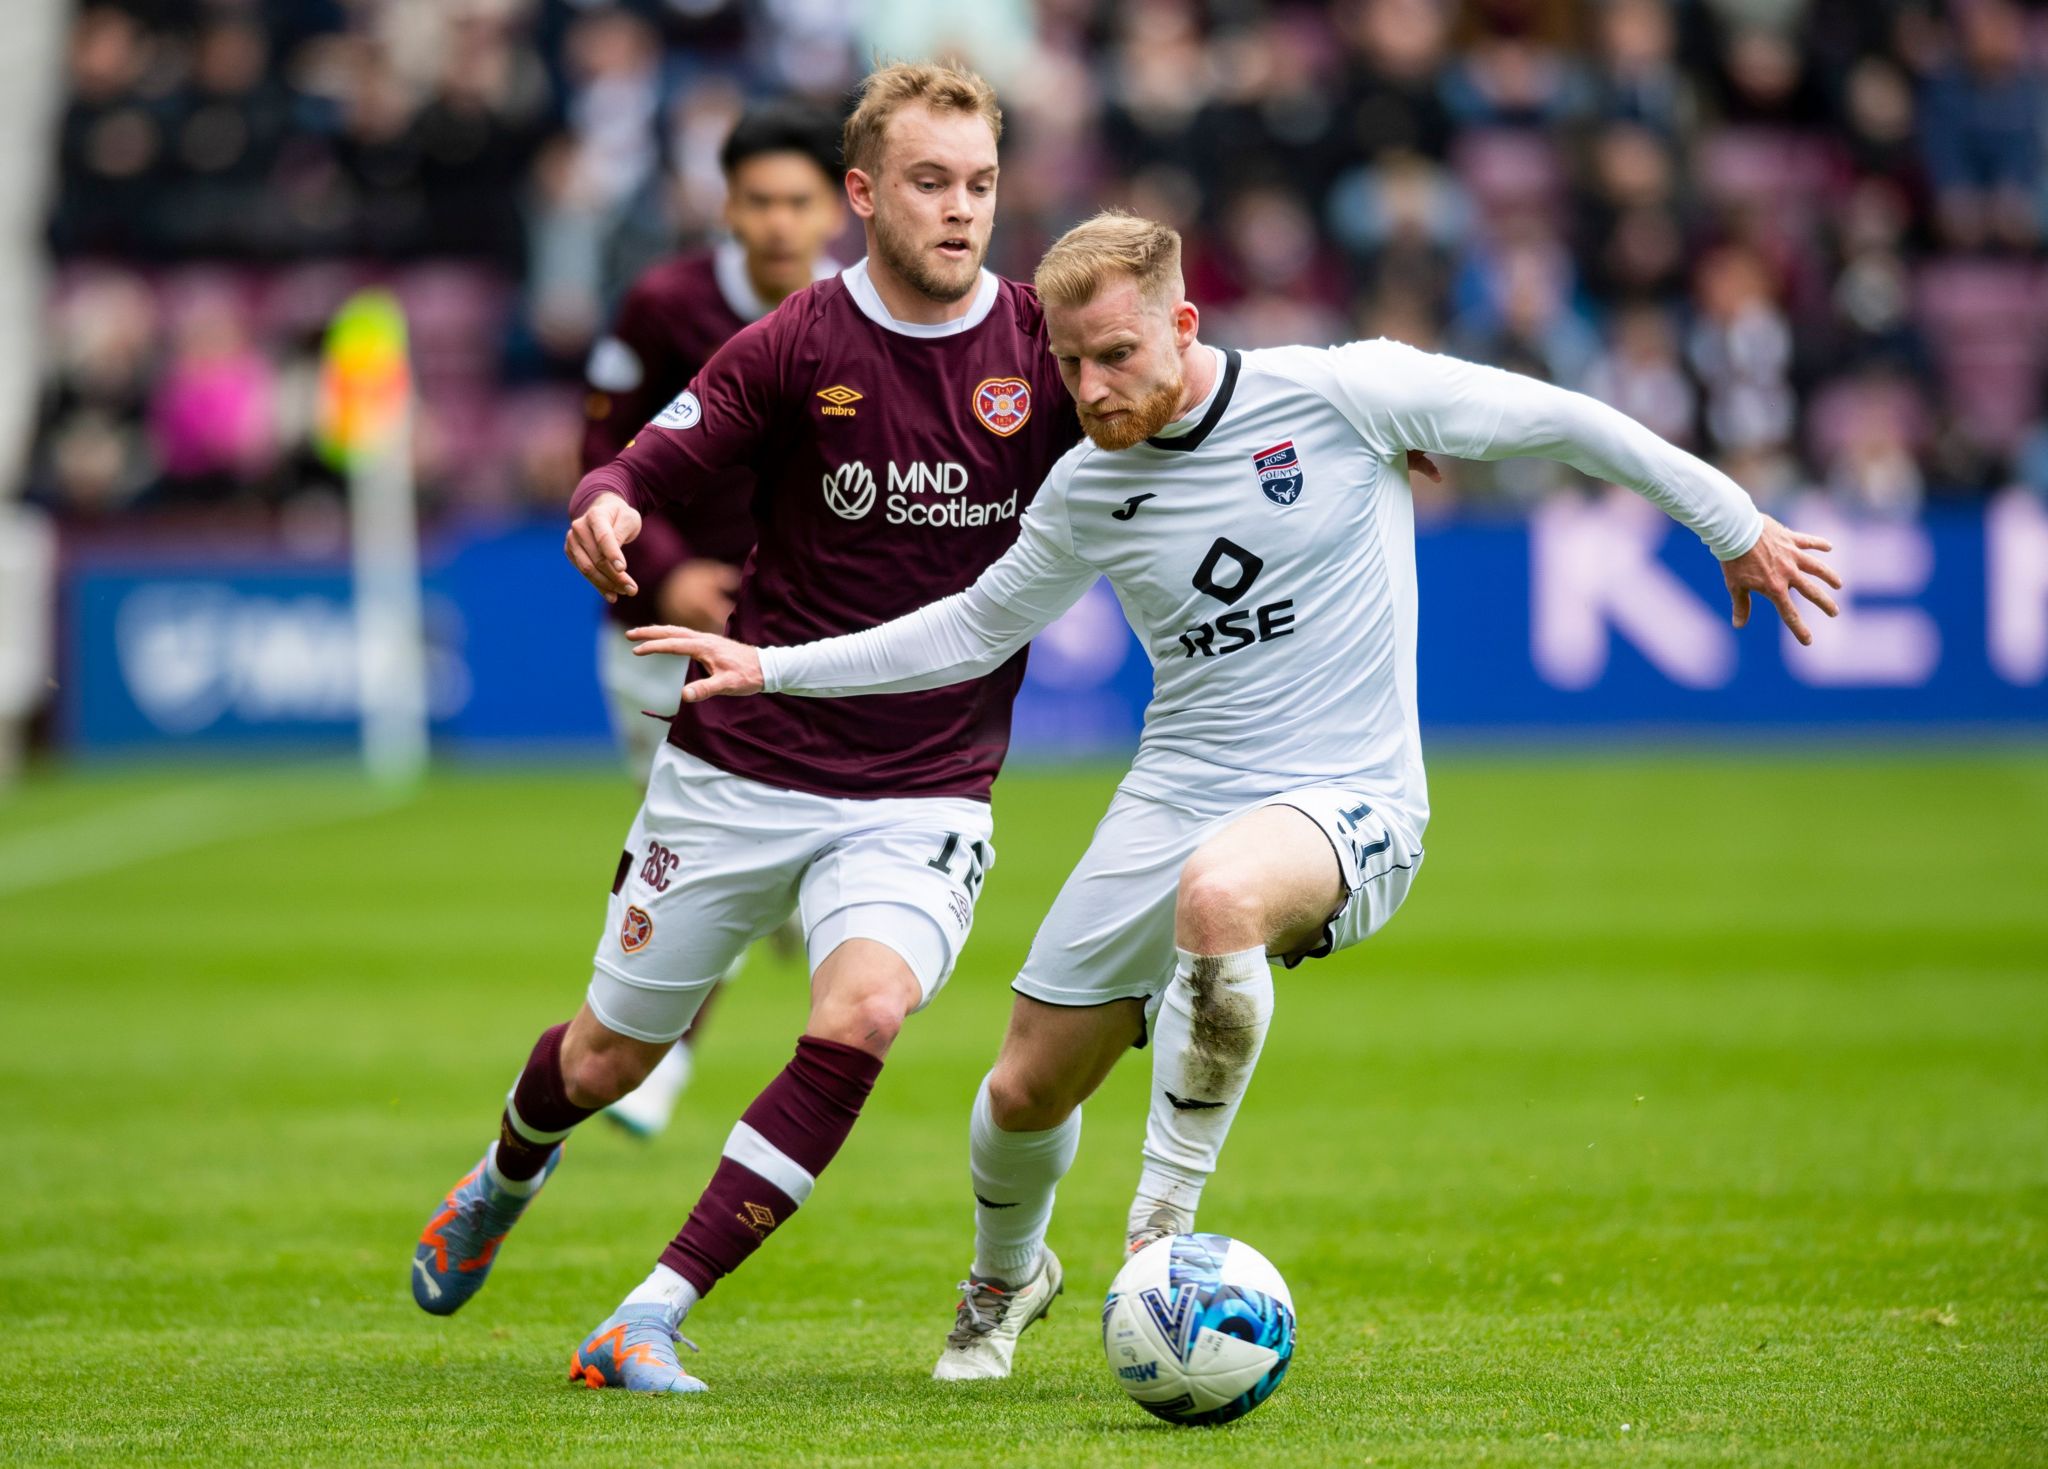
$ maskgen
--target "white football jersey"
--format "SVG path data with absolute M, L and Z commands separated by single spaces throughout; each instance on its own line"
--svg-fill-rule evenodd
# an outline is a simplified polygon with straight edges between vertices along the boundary
M 1331 349 L 1292 347 L 1220 355 L 1216 386 L 1204 403 L 1145 443 L 1113 453 L 1084 440 L 1059 461 L 1022 520 L 1019 539 L 968 591 L 867 632 L 761 653 L 768 691 L 828 695 L 941 686 L 994 667 L 1106 576 L 1154 665 L 1154 693 L 1125 790 L 1202 813 L 1219 813 L 1305 786 L 1337 781 L 1376 795 L 1422 831 L 1428 817 L 1416 694 L 1417 596 L 1408 451 L 1490 460 L 1524 453 L 1559 459 L 1642 492 L 1696 531 L 1724 559 L 1746 551 L 1761 530 L 1757 509 L 1727 477 L 1597 401 L 1512 374 L 1378 340 Z

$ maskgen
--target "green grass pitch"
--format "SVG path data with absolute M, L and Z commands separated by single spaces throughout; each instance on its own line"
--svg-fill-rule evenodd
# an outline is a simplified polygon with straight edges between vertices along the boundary
M 1147 1079 L 1138 1056 L 1096 1098 L 1053 1228 L 1069 1290 L 1007 1383 L 939 1390 L 926 1377 L 967 1260 L 966 1103 L 999 1038 L 1013 966 L 1105 802 L 1113 775 L 1013 773 L 998 790 L 998 860 L 964 964 L 938 1006 L 912 1021 L 858 1131 L 806 1210 L 692 1318 L 709 1398 L 651 1402 L 567 1385 L 570 1348 L 644 1272 L 701 1187 L 732 1118 L 785 1057 L 804 1013 L 800 971 L 761 955 L 719 1011 L 677 1129 L 646 1147 L 592 1124 L 468 1311 L 446 1322 L 417 1312 L 405 1283 L 410 1244 L 436 1196 L 476 1158 L 532 1035 L 576 1004 L 633 796 L 597 769 L 444 772 L 410 803 L 375 804 L 337 773 L 195 768 L 36 778 L 0 807 L 0 1455 L 7 1463 L 1285 1465 L 2048 1464 L 2048 757 L 1990 752 L 1439 758 L 1429 859 L 1404 914 L 1366 947 L 1281 977 L 1273 1038 L 1201 1222 L 1255 1242 L 1291 1279 L 1302 1324 L 1293 1373 L 1269 1405 L 1231 1429 L 1161 1426 L 1123 1399 L 1101 1360 L 1096 1308 L 1117 1262 Z

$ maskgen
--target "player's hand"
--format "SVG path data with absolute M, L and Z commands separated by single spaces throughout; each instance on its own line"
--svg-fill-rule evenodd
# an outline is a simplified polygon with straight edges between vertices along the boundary
M 565 542 L 565 553 L 578 570 L 610 602 L 615 602 L 619 596 L 638 593 L 637 583 L 627 572 L 623 548 L 638 536 L 643 521 L 638 511 L 617 494 L 603 493 L 572 524 Z
M 690 658 L 703 667 L 705 676 L 687 683 L 682 690 L 682 702 L 692 703 L 716 696 L 743 696 L 762 692 L 763 678 L 758 652 L 754 647 L 722 636 L 677 626 L 646 626 L 630 629 L 627 636 L 635 643 L 635 656 L 666 654 Z
M 687 560 L 674 568 L 662 583 L 657 598 L 660 614 L 667 623 L 706 632 L 721 632 L 730 616 L 741 577 L 740 570 L 728 563 L 709 558 Z
M 1411 450 L 1407 454 L 1407 469 L 1412 474 L 1420 474 L 1434 483 L 1442 483 L 1443 477 L 1441 469 L 1424 452 Z
M 1784 622 L 1802 646 L 1811 644 L 1812 636 L 1791 593 L 1795 592 L 1831 617 L 1838 615 L 1837 603 L 1825 588 L 1841 589 L 1844 583 L 1838 573 L 1815 553 L 1832 551 L 1831 543 L 1823 537 L 1792 531 L 1768 515 L 1763 517 L 1763 530 L 1755 544 L 1743 555 L 1721 563 L 1731 597 L 1733 626 L 1745 627 L 1750 615 L 1752 593 L 1761 594 L 1775 606 Z

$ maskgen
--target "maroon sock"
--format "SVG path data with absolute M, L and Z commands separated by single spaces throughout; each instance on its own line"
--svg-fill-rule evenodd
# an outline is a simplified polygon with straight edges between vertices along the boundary
M 799 1038 L 793 1060 L 754 1100 L 729 1138 L 717 1169 L 680 1233 L 662 1253 L 661 1262 L 680 1273 L 702 1296 L 741 1264 L 800 1204 L 847 1138 L 882 1067 L 882 1060 L 852 1046 L 807 1036 Z
M 561 1139 L 598 1109 L 580 1108 L 569 1099 L 561 1065 L 561 1045 L 568 1026 L 564 1023 L 544 1031 L 532 1051 L 502 1118 L 496 1161 L 499 1172 L 511 1180 L 528 1180 L 537 1174 Z

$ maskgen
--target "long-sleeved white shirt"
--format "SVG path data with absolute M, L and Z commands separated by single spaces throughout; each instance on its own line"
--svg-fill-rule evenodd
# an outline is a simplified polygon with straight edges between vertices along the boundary
M 822 696 L 941 687 L 995 668 L 1106 576 L 1154 664 L 1154 694 L 1125 790 L 1216 815 L 1305 785 L 1340 782 L 1398 808 L 1420 834 L 1429 813 L 1416 713 L 1417 601 L 1408 451 L 1490 460 L 1526 454 L 1559 460 L 1639 492 L 1694 531 L 1722 560 L 1743 554 L 1761 533 L 1760 512 L 1728 477 L 1598 401 L 1528 378 L 1379 340 L 1330 349 L 1292 347 L 1221 355 L 1217 385 L 1205 401 L 1145 444 L 1110 453 L 1084 441 L 1059 461 L 1022 520 L 1018 542 L 965 591 L 868 631 L 760 653 L 767 691 Z

